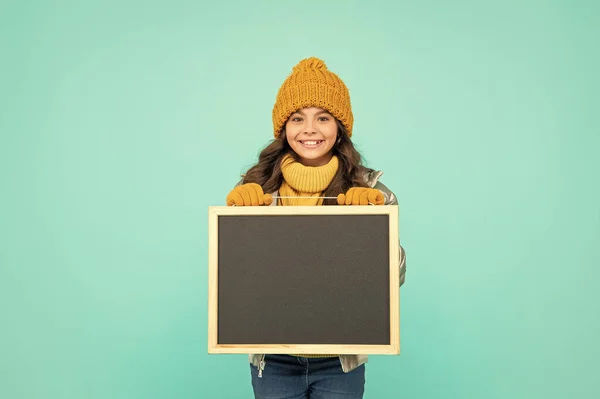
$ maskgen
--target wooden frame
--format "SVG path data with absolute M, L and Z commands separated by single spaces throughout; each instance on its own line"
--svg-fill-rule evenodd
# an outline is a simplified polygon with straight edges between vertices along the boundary
M 385 205 L 383 206 L 265 206 L 233 207 L 217 206 L 209 207 L 208 224 L 208 253 L 209 257 L 208 279 L 208 353 L 229 353 L 302 354 L 400 354 L 399 300 L 399 237 L 398 220 L 399 208 L 395 205 Z M 218 343 L 218 236 L 219 216 L 232 216 L 260 215 L 389 215 L 389 244 L 390 252 L 389 256 L 390 268 L 389 282 L 390 314 L 390 345 L 356 345 L 304 344 L 282 344 L 226 345 Z

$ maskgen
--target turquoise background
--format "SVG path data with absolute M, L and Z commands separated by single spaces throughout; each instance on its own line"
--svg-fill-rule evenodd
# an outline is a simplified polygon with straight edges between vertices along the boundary
M 401 291 L 401 356 L 372 356 L 367 369 L 367 398 L 600 398 L 598 375 L 600 323 L 600 255 L 599 3 L 594 1 L 412 1 L 264 1 L 230 2 L 166 1 L 2 1 L 0 16 L 0 398 L 252 398 L 246 355 L 207 355 L 207 206 L 224 204 L 225 196 L 271 137 L 271 110 L 277 90 L 291 69 L 303 57 L 318 56 L 349 85 L 355 117 L 354 140 L 369 166 L 386 171 L 382 181 L 395 191 L 400 200 L 401 241 L 408 254 L 407 280 Z

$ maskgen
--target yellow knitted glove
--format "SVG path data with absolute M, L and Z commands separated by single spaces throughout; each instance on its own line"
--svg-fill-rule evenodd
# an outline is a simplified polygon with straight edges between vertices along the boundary
M 355 187 L 350 188 L 346 194 L 339 194 L 337 198 L 338 205 L 367 205 L 371 204 L 376 205 L 383 205 L 385 201 L 383 193 L 379 190 L 371 188 Z
M 226 198 L 227 207 L 233 205 L 240 206 L 251 206 L 270 205 L 273 201 L 271 194 L 264 194 L 261 186 L 255 183 L 248 183 L 236 187 L 230 192 Z

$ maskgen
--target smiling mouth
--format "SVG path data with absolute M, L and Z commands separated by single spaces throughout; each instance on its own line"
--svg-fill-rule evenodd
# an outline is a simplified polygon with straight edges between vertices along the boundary
M 307 148 L 313 148 L 317 147 L 325 141 L 323 140 L 299 140 L 298 142 L 303 146 Z

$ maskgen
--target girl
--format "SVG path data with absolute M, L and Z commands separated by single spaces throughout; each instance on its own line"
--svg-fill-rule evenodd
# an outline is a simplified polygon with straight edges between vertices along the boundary
M 330 71 L 322 60 L 312 57 L 301 61 L 296 65 L 279 90 L 272 113 L 275 139 L 260 153 L 258 163 L 247 171 L 243 179 L 226 197 L 227 206 L 362 205 L 388 205 L 397 204 L 396 196 L 378 179 L 384 173 L 363 167 L 361 157 L 351 142 L 353 117 L 348 89 L 339 77 Z M 347 399 L 362 398 L 364 392 L 366 355 L 304 355 L 300 356 L 249 354 L 253 390 L 256 398 L 343 398 Z M 400 286 L 404 283 L 406 267 L 405 252 L 400 245 Z

